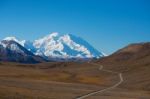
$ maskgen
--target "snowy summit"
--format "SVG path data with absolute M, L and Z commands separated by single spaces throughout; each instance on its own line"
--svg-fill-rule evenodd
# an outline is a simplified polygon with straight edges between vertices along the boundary
M 3 40 L 8 40 L 8 41 L 12 40 L 18 43 L 36 55 L 38 55 L 48 59 L 57 58 L 64 59 L 81 58 L 99 58 L 104 56 L 105 55 L 101 52 L 100 52 L 97 50 L 87 42 L 81 38 L 73 35 L 71 34 L 60 35 L 60 34 L 55 32 L 39 39 L 35 40 L 32 42 L 24 40 L 19 40 L 14 37 L 7 37 Z

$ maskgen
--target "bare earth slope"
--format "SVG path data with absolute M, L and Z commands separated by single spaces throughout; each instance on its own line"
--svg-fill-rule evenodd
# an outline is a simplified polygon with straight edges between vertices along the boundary
M 116 71 L 119 71 L 123 73 L 126 80 L 125 81 L 122 85 L 122 87 L 128 88 L 139 89 L 150 91 L 150 43 L 140 43 L 138 44 L 132 44 L 122 49 L 121 49 L 115 53 L 98 61 L 99 64 L 103 64 L 105 67 L 105 68 Z

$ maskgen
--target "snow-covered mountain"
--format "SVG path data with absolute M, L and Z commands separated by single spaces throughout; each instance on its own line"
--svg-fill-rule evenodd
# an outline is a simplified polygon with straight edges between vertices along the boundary
M 49 57 L 58 58 L 98 58 L 104 56 L 104 55 L 95 49 L 89 44 L 86 41 L 79 37 L 77 37 L 73 35 L 69 34 L 61 35 L 57 33 L 54 33 L 50 34 L 40 39 L 34 41 L 33 44 L 33 45 L 36 49 L 36 50 L 35 54 L 37 55 Z
M 33 52 L 35 48 L 34 49 L 33 42 L 25 40 L 21 40 L 15 37 L 7 37 L 2 40 L 9 41 L 14 41 L 18 43 L 30 51 Z
M 39 39 L 32 42 L 24 40 L 19 40 L 14 37 L 7 37 L 3 40 L 8 40 L 8 41 L 12 40 L 17 42 L 24 47 L 36 55 L 38 55 L 48 59 L 72 59 L 77 58 L 81 59 L 98 58 L 102 57 L 105 55 L 101 52 L 100 52 L 93 47 L 87 42 L 81 38 L 79 37 L 77 37 L 71 34 L 60 35 L 59 33 L 52 33 L 44 37 Z
M 25 48 L 15 41 L 11 40 L 7 41 L 9 40 L 3 40 L 1 41 L 0 42 L 0 61 L 7 61 L 14 62 L 29 63 L 35 63 L 44 61 L 46 60 L 41 57 L 35 55 L 31 52 L 29 51 Z

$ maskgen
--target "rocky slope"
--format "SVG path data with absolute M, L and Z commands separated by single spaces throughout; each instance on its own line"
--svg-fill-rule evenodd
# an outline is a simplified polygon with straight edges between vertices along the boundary
M 29 63 L 36 63 L 45 61 L 44 59 L 38 56 L 36 56 L 31 52 L 29 51 L 25 48 L 16 42 L 11 40 L 10 41 L 4 40 L 0 42 L 0 61 L 5 61 L 14 62 Z

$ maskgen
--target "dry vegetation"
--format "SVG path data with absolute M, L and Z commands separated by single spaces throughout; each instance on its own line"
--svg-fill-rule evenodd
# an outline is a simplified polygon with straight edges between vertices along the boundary
M 27 64 L 7 63 L 1 63 L 0 66 L 0 99 L 73 99 L 78 96 L 80 96 L 93 91 L 98 90 L 109 87 L 110 86 L 114 84 L 118 81 L 118 77 L 115 75 L 100 71 L 99 71 L 97 66 L 90 65 L 85 63 L 84 64 L 80 63 L 53 63 L 31 64 Z M 96 96 L 89 97 L 89 99 L 137 99 L 142 96 L 137 95 L 140 93 L 143 97 L 146 97 L 143 99 L 147 99 L 150 97 L 148 91 L 144 91 L 138 90 L 140 91 L 134 90 L 130 91 L 126 89 L 119 88 L 114 90 L 100 94 L 94 95 Z
M 32 64 L 27 64 L 7 63 L 0 63 L 0 99 L 71 99 L 84 94 L 113 85 L 113 84 L 117 82 L 114 80 L 118 78 L 116 77 L 118 76 L 99 71 L 97 66 L 92 66 L 88 64 L 78 63 L 52 63 Z

